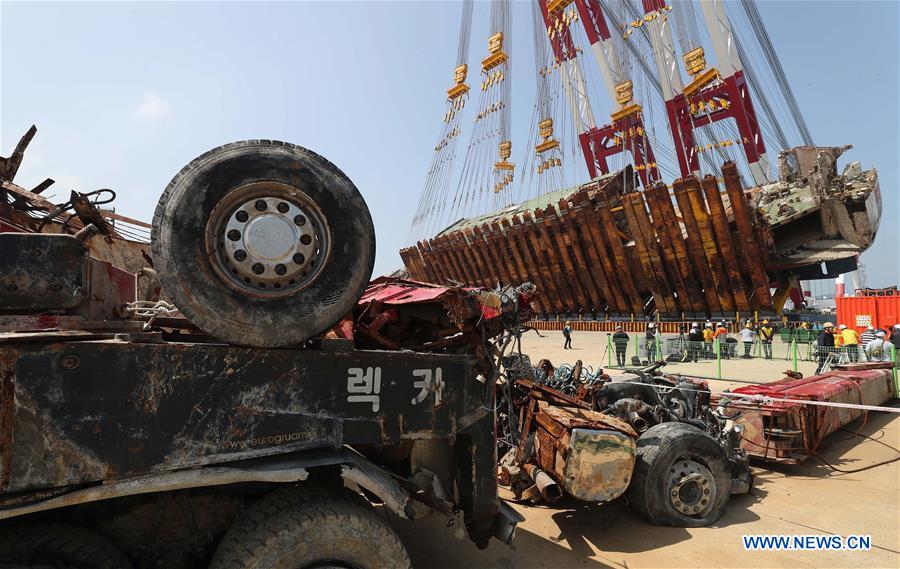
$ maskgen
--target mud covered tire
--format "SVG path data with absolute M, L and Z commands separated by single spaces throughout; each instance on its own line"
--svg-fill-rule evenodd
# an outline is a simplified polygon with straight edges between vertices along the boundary
M 133 565 L 125 555 L 109 541 L 93 531 L 77 526 L 59 523 L 34 523 L 10 526 L 0 529 L 0 569 L 44 569 L 55 568 L 78 569 L 132 569 Z
M 710 435 L 691 425 L 677 422 L 669 422 L 656 425 L 647 430 L 638 440 L 635 468 L 627 494 L 631 507 L 653 524 L 680 527 L 698 527 L 707 526 L 717 521 L 723 513 L 731 494 L 731 471 L 723 449 Z M 672 493 L 683 492 L 688 499 L 701 510 L 696 513 L 687 514 L 676 507 L 682 495 L 676 496 Z M 686 474 L 690 475 L 690 469 L 683 466 L 692 463 L 705 473 L 697 478 L 707 483 L 691 482 L 678 486 Z M 696 497 L 703 498 L 703 492 L 709 488 L 711 495 L 707 503 L 701 503 Z
M 237 519 L 220 543 L 210 565 L 210 569 L 297 569 L 319 567 L 344 567 L 356 569 L 410 568 L 411 564 L 406 549 L 396 534 L 361 497 L 344 489 L 319 487 L 306 488 L 302 486 L 279 489 L 259 500 Z
M 375 255 L 374 227 L 366 203 L 351 180 L 328 160 L 302 147 L 278 141 L 249 140 L 218 147 L 193 160 L 175 176 L 161 196 L 154 214 L 151 241 L 152 256 L 165 292 L 185 316 L 206 332 L 232 344 L 263 347 L 297 344 L 327 330 L 350 311 L 361 296 L 371 276 Z M 277 227 L 281 233 L 256 237 L 266 248 L 264 263 L 282 254 L 284 260 L 274 261 L 254 277 L 257 266 L 252 255 L 249 222 L 246 234 L 233 232 L 241 208 L 259 197 L 269 199 L 268 222 L 254 227 Z M 246 240 L 251 257 L 226 248 L 235 245 L 225 238 L 233 233 Z M 274 206 L 292 207 L 279 218 Z M 306 230 L 314 237 L 311 245 L 308 237 L 299 233 Z M 306 255 L 298 255 L 301 237 Z M 307 213 L 310 223 L 295 213 Z

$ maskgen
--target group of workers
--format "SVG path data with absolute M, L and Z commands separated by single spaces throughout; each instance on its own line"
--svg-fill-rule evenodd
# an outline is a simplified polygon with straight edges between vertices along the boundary
M 817 339 L 817 364 L 816 374 L 821 373 L 828 361 L 830 354 L 845 354 L 850 362 L 855 362 L 859 360 L 860 346 L 864 351 L 868 361 L 891 361 L 892 350 L 900 350 L 900 324 L 895 324 L 889 332 L 882 329 L 877 329 L 870 324 L 862 334 L 857 334 L 856 330 L 843 324 L 839 325 L 836 331 L 833 323 L 826 322 Z
M 693 324 L 688 335 L 688 360 L 696 362 L 701 357 L 714 358 L 714 347 L 716 340 L 720 343 L 722 355 L 726 358 L 736 357 L 736 346 L 738 339 L 731 337 L 725 322 L 720 322 L 715 325 L 710 322 L 706 322 L 701 332 L 700 324 Z M 772 359 L 772 345 L 777 329 L 768 319 L 756 325 L 748 321 L 745 326 L 738 334 L 740 341 L 743 345 L 743 353 L 740 357 L 744 359 L 753 359 L 751 352 L 754 343 L 758 340 L 762 346 L 764 359 Z
M 815 373 L 820 373 L 828 361 L 829 354 L 845 354 L 848 362 L 858 362 L 861 349 L 865 353 L 867 361 L 891 361 L 892 350 L 900 350 L 900 323 L 888 331 L 869 326 L 860 335 L 855 329 L 842 324 L 836 328 L 832 322 L 826 322 L 818 336 L 816 353 L 818 365 Z M 719 342 L 721 355 L 726 359 L 736 357 L 737 339 L 730 336 L 726 322 L 713 323 L 708 321 L 702 326 L 698 323 L 692 324 L 687 337 L 686 361 L 698 362 L 700 358 L 715 358 L 715 341 Z M 772 346 L 778 327 L 766 319 L 759 323 L 747 322 L 737 335 L 743 346 L 742 359 L 753 359 L 752 350 L 754 343 L 759 342 L 762 348 L 762 356 L 769 361 L 773 358 Z M 621 326 L 617 326 L 611 338 L 611 344 L 619 367 L 625 366 L 627 351 L 630 339 Z M 645 333 L 646 356 L 649 361 L 660 359 L 660 333 L 656 323 L 648 323 Z M 567 321 L 563 329 L 564 349 L 572 349 L 572 326 Z

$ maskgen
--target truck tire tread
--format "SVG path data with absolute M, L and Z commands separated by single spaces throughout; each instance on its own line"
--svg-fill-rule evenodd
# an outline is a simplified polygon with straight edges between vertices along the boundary
M 0 567 L 32 567 L 57 566 L 61 563 L 75 569 L 132 569 L 133 565 L 124 553 L 104 537 L 86 528 L 62 523 L 25 523 L 8 527 L 0 531 Z
M 294 547 L 312 546 L 310 539 L 296 539 L 313 528 L 316 539 L 334 539 L 334 553 L 341 546 L 348 547 L 347 537 L 354 537 L 369 546 L 339 553 L 344 556 L 349 555 L 351 559 L 337 558 L 365 569 L 384 567 L 410 568 L 410 561 L 405 548 L 397 535 L 372 509 L 361 497 L 346 490 L 312 485 L 308 489 L 302 485 L 278 490 L 259 500 L 240 517 L 221 540 L 209 569 L 265 569 L 275 560 L 289 555 L 298 562 L 298 567 L 315 561 L 315 558 L 303 558 L 304 553 L 316 555 L 312 550 L 297 552 Z

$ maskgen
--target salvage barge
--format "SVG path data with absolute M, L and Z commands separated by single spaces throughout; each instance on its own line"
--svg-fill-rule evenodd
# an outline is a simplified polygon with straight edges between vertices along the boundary
M 778 182 L 745 189 L 736 163 L 726 162 L 722 168 L 722 178 L 689 176 L 675 181 L 671 187 L 661 182 L 639 192 L 637 176 L 631 167 L 576 187 L 548 194 L 487 215 L 459 220 L 434 237 L 399 252 L 412 279 L 492 287 L 499 283 L 534 282 L 542 292 L 535 305 L 544 318 L 577 314 L 596 317 L 656 316 L 667 319 L 732 316 L 737 312 L 779 313 L 788 298 L 801 303 L 800 279 L 830 278 L 856 269 L 858 256 L 873 243 L 881 216 L 881 197 L 876 169 L 862 171 L 859 162 L 851 162 L 838 174 L 837 159 L 849 147 L 798 147 L 780 153 Z

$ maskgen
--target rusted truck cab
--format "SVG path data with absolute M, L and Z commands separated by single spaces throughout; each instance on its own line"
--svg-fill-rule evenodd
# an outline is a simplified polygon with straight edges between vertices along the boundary
M 104 510 L 97 502 L 141 495 L 152 501 L 160 494 L 215 486 L 226 496 L 238 485 L 254 484 L 261 490 L 273 483 L 293 483 L 329 473 L 354 483 L 379 498 L 400 517 L 415 518 L 436 507 L 448 514 L 461 506 L 471 538 L 482 544 L 501 528 L 495 478 L 495 442 L 490 392 L 473 377 L 473 360 L 465 356 L 352 350 L 339 341 L 316 349 L 250 349 L 203 342 L 169 342 L 139 330 L 134 332 L 88 331 L 53 331 L 3 334 L 0 338 L 1 417 L 0 496 L 1 518 L 26 517 L 64 519 L 81 514 L 80 504 Z M 412 480 L 424 471 L 435 474 L 421 490 Z M 429 463 L 422 449 L 438 449 L 438 463 Z M 459 505 L 448 498 L 453 487 L 458 487 Z

